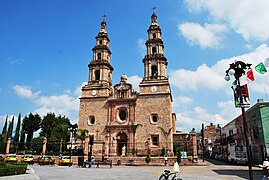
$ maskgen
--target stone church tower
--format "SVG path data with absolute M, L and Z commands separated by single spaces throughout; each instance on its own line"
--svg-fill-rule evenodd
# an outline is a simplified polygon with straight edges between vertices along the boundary
M 139 86 L 140 92 L 135 92 L 131 84 L 127 82 L 127 75 L 122 75 L 119 83 L 112 87 L 112 76 L 113 68 L 110 63 L 110 58 L 111 52 L 109 48 L 109 40 L 106 28 L 106 20 L 102 21 L 100 30 L 96 38 L 96 46 L 92 49 L 93 57 L 89 65 L 89 73 L 88 84 L 82 87 L 82 95 L 80 98 L 80 105 L 78 125 L 78 129 L 86 129 L 89 131 L 88 136 L 85 141 L 85 155 L 89 150 L 89 139 L 93 139 L 92 154 L 112 157 L 115 156 L 122 156 L 134 153 L 138 155 L 145 155 L 149 153 L 156 155 L 160 155 L 162 148 L 166 149 L 170 155 L 173 150 L 173 139 L 172 137 L 176 127 L 175 123 L 176 119 L 175 115 L 172 111 L 172 99 L 170 85 L 167 76 L 167 65 L 168 63 L 163 51 L 164 47 L 161 35 L 161 30 L 157 20 L 157 16 L 154 11 L 151 17 L 151 23 L 148 30 L 148 39 L 145 44 L 147 48 L 147 53 L 143 59 L 144 69 L 144 76 L 142 81 Z

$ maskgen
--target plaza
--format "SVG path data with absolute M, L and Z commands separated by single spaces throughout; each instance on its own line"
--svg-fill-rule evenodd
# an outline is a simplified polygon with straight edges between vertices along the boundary
M 111 179 L 118 179 L 125 180 L 123 179 L 134 180 L 157 180 L 165 169 L 173 170 L 172 166 L 167 167 L 163 166 L 113 166 L 113 168 L 109 168 L 109 166 L 102 166 L 97 169 L 95 165 L 93 168 L 79 168 L 76 166 L 69 167 L 67 166 L 41 166 L 35 165 L 31 167 L 30 165 L 26 175 L 21 175 L 5 177 L 1 177 L 0 179 L 6 179 L 10 180 L 15 179 L 24 179 L 35 180 L 40 179 L 44 180 L 49 179 L 81 179 L 79 180 L 86 179 L 98 180 Z M 209 162 L 207 161 L 203 162 L 199 159 L 198 166 L 180 166 L 180 178 L 187 180 L 241 180 L 248 179 L 248 171 L 247 166 L 243 166 L 229 165 L 223 162 L 213 161 Z M 262 170 L 257 167 L 253 167 L 253 174 L 255 180 L 261 180 L 263 176 Z

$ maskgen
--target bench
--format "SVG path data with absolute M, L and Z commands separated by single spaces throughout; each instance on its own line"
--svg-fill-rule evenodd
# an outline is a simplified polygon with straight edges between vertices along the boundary
M 103 161 L 101 160 L 96 160 L 95 163 L 97 166 L 98 169 L 99 167 L 99 165 L 110 165 L 110 168 L 112 168 L 112 160 L 104 159 Z

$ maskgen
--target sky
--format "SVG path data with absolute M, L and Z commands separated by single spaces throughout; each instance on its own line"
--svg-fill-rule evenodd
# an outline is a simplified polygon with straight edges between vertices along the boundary
M 42 117 L 49 112 L 53 112 L 57 115 L 64 115 L 70 119 L 73 124 L 78 121 L 79 97 L 81 93 L 81 86 L 88 81 L 89 70 L 88 65 L 92 59 L 93 54 L 91 49 L 95 46 L 95 38 L 99 31 L 103 15 L 106 14 L 107 30 L 110 39 L 111 63 L 114 68 L 113 75 L 113 85 L 119 83 L 121 74 L 126 74 L 129 82 L 133 84 L 135 90 L 139 91 L 138 86 L 143 76 L 143 65 L 142 60 L 146 53 L 147 30 L 151 22 L 152 7 L 156 7 L 157 21 L 161 28 L 164 45 L 164 54 L 168 61 L 167 72 L 171 86 L 173 101 L 173 110 L 177 118 L 177 131 L 190 131 L 193 127 L 200 132 L 202 122 L 206 125 L 210 123 L 224 125 L 242 113 L 240 109 L 234 107 L 233 94 L 231 87 L 232 81 L 225 81 L 224 77 L 230 63 L 241 61 L 252 64 L 255 80 L 247 82 L 252 106 L 256 103 L 258 98 L 268 102 L 269 88 L 269 72 L 262 75 L 254 70 L 255 66 L 269 57 L 269 10 L 269 1 L 265 0 L 158 0 L 119 0 L 115 1 L 109 0 L 92 1 L 88 0 L 24 0 L 0 0 L 0 129 L 1 131 L 7 114 L 10 121 L 15 115 L 15 123 L 20 112 L 23 118 L 31 113 L 37 113 Z

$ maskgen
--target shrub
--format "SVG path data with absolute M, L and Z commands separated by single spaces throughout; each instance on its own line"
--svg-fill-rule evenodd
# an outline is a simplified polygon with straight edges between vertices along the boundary
M 165 156 L 166 152 L 166 149 L 163 147 L 161 150 L 161 156 Z
M 189 156 L 186 158 L 190 161 L 192 161 L 193 160 L 193 156 Z
M 1 164 L 0 167 L 0 176 L 6 176 L 13 175 L 24 174 L 26 173 L 27 165 L 26 163 L 22 163 L 18 162 L 19 163 L 11 163 Z
M 149 153 L 145 159 L 145 161 L 148 165 L 151 160 L 151 155 L 150 157 Z
M 132 155 L 135 156 L 136 154 L 136 149 L 134 148 L 132 148 Z

